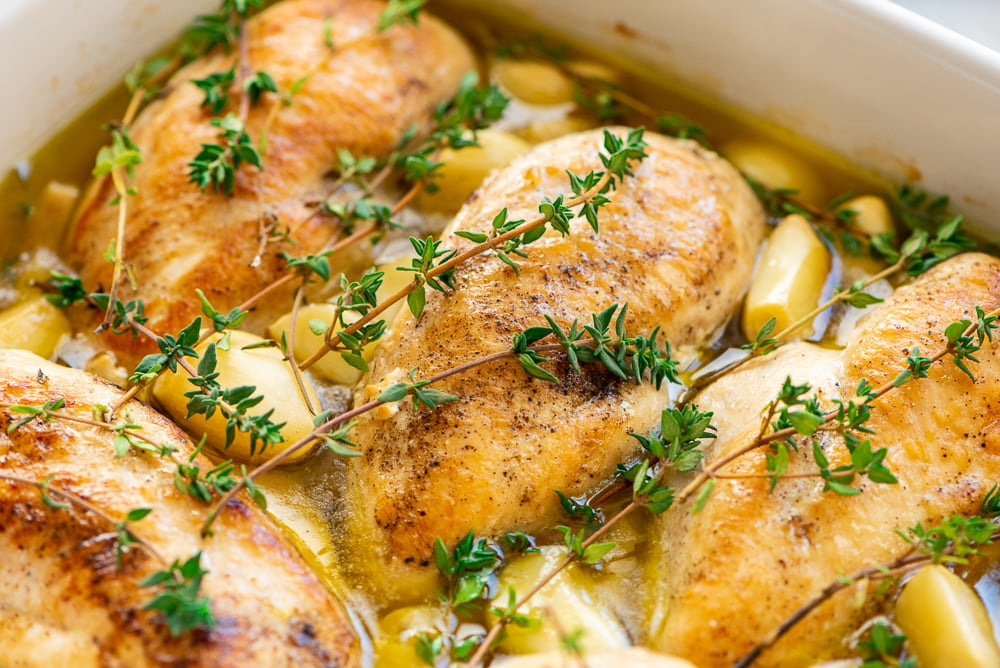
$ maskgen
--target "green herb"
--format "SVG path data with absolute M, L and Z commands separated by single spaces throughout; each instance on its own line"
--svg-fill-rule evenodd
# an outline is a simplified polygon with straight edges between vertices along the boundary
M 172 636 L 176 637 L 196 629 L 212 629 L 217 623 L 212 613 L 209 599 L 200 593 L 203 578 L 207 573 L 200 565 L 201 551 L 182 563 L 178 559 L 166 568 L 155 572 L 139 583 L 139 587 L 159 587 L 160 591 L 142 609 L 160 612 Z
M 116 569 L 121 570 L 124 556 L 139 542 L 129 527 L 129 524 L 140 521 L 152 512 L 152 508 L 137 508 L 128 512 L 124 520 L 116 523 L 115 528 L 117 540 L 116 541 Z
M 707 148 L 711 148 L 708 138 L 708 133 L 703 127 L 678 114 L 667 115 L 656 119 L 656 124 L 659 131 L 663 134 L 681 139 L 690 139 L 695 141 Z
M 382 12 L 380 16 L 377 29 L 382 32 L 395 25 L 417 24 L 420 12 L 427 0 L 389 0 L 386 7 Z
M 541 368 L 539 364 L 550 360 L 529 347 L 550 336 L 563 348 L 574 371 L 581 373 L 580 364 L 598 362 L 620 379 L 640 384 L 647 381 L 660 388 L 664 380 L 679 382 L 676 370 L 676 363 L 671 357 L 669 343 L 665 341 L 662 346 L 657 342 L 659 329 L 655 328 L 648 336 L 629 336 L 626 329 L 627 304 L 620 308 L 615 304 L 598 313 L 591 315 L 591 324 L 582 326 L 575 319 L 566 330 L 559 326 L 551 316 L 545 315 L 549 327 L 535 326 L 515 335 L 512 348 L 525 371 L 534 377 L 553 382 L 557 380 L 555 376 Z
M 243 162 L 263 170 L 260 154 L 254 146 L 243 122 L 232 113 L 222 119 L 211 119 L 210 124 L 223 130 L 219 135 L 220 144 L 201 144 L 202 149 L 188 165 L 191 169 L 188 174 L 190 182 L 195 184 L 203 191 L 210 188 L 215 192 L 231 195 L 235 184 L 236 172 Z
M 510 532 L 501 537 L 498 541 L 505 554 L 522 554 L 537 553 L 541 551 L 537 547 L 536 539 L 532 536 L 523 533 L 519 531 Z
M 414 317 L 420 317 L 426 302 L 425 285 L 443 293 L 454 289 L 454 270 L 431 274 L 432 270 L 436 269 L 456 256 L 456 250 L 443 248 L 444 242 L 429 236 L 424 240 L 411 237 L 410 242 L 417 256 L 411 260 L 411 266 L 396 268 L 402 271 L 415 273 L 414 287 L 407 297 L 407 304 Z
M 208 318 L 216 332 L 221 332 L 227 329 L 237 328 L 248 314 L 248 311 L 243 311 L 238 308 L 231 309 L 228 314 L 223 315 L 215 308 L 211 304 L 201 289 L 196 288 L 195 292 L 197 293 L 201 302 L 202 313 Z
M 581 86 L 577 83 L 574 87 L 574 99 L 581 107 L 589 112 L 602 124 L 619 123 L 626 121 L 627 113 L 625 108 L 611 92 L 602 88 L 590 94 Z
M 603 525 L 605 521 L 601 509 L 592 506 L 584 500 L 580 500 L 566 495 L 559 490 L 554 490 L 559 498 L 561 507 L 568 517 L 573 520 L 579 522 L 586 531 L 591 532 Z
M 228 104 L 229 98 L 229 92 L 235 80 L 235 67 L 225 71 L 212 73 L 202 79 L 191 80 L 195 85 L 203 91 L 204 95 L 201 106 L 209 109 L 216 115 L 220 114 Z
M 243 83 L 244 89 L 247 92 L 251 105 L 256 105 L 265 92 L 278 93 L 277 84 L 267 72 L 262 71 L 259 71 L 246 78 Z
M 587 565 L 597 565 L 615 547 L 617 543 L 611 542 L 584 544 L 587 536 L 584 528 L 574 532 L 570 527 L 560 525 L 554 528 L 564 535 L 564 544 L 572 555 L 578 560 Z
M 490 579 L 503 563 L 499 549 L 484 538 L 476 538 L 470 531 L 450 552 L 440 538 L 435 539 L 434 554 L 434 563 L 438 571 L 445 581 L 445 588 L 440 595 L 442 601 L 447 602 L 456 612 L 463 613 L 475 609 L 476 602 L 487 594 Z
M 122 168 L 129 177 L 134 176 L 134 167 L 143 161 L 139 148 L 131 139 L 126 128 L 118 126 L 108 126 L 111 131 L 112 143 L 99 149 L 92 173 L 95 176 L 105 176 L 117 168 Z
M 895 203 L 899 216 L 907 227 L 913 230 L 922 230 L 930 232 L 939 228 L 953 217 L 949 209 L 950 204 L 948 196 L 931 196 L 925 191 L 908 184 L 902 184 L 896 191 Z
M 955 254 L 975 248 L 975 243 L 965 235 L 961 227 L 963 220 L 962 216 L 955 216 L 945 220 L 933 230 L 917 229 L 897 250 L 893 244 L 891 233 L 876 236 L 872 238 L 872 248 L 875 253 L 891 264 L 900 264 L 910 276 L 917 276 Z
M 867 632 L 867 638 L 859 641 L 857 647 L 859 654 L 864 661 L 861 668 L 917 668 L 917 660 L 911 657 L 903 658 L 902 656 L 906 640 L 905 636 L 896 633 L 887 625 L 880 621 L 875 621 Z
M 408 396 L 412 396 L 413 407 L 418 408 L 422 405 L 432 410 L 441 404 L 457 401 L 458 397 L 427 387 L 430 381 L 416 381 L 414 377 L 416 369 L 411 369 L 409 375 L 411 382 L 399 382 L 392 385 L 381 392 L 377 399 L 381 402 L 391 402 L 398 401 Z
M 156 83 L 172 64 L 172 59 L 165 57 L 160 57 L 147 61 L 139 61 L 126 76 L 124 80 L 125 85 L 130 94 L 134 94 L 141 89 L 146 91 L 147 99 L 159 91 Z
M 981 554 L 980 547 L 993 542 L 993 535 L 997 528 L 996 524 L 990 519 L 980 516 L 967 517 L 959 515 L 953 515 L 939 523 L 925 528 L 921 523 L 897 533 L 917 550 L 926 555 L 935 563 L 954 563 L 963 564 L 968 563 L 968 557 Z
M 749 350 L 752 356 L 765 355 L 775 350 L 779 342 L 774 338 L 770 338 L 776 326 L 777 320 L 773 316 L 765 323 L 757 333 L 753 342 L 741 346 L 742 349 Z
M 47 401 L 42 406 L 20 405 L 15 405 L 7 406 L 7 410 L 15 413 L 26 414 L 26 417 L 18 419 L 10 424 L 7 428 L 6 432 L 10 434 L 36 419 L 47 421 L 54 419 L 53 413 L 66 405 L 63 398 L 56 399 Z

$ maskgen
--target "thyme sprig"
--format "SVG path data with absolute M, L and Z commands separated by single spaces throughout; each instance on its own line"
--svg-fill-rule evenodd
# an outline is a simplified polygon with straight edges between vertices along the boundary
M 91 514 L 115 529 L 116 551 L 116 568 L 121 569 L 123 556 L 128 553 L 133 546 L 139 547 L 156 560 L 165 563 L 164 559 L 155 547 L 132 528 L 131 524 L 140 521 L 152 511 L 148 508 L 135 509 L 128 512 L 124 518 L 120 519 L 114 517 L 80 495 L 52 482 L 54 474 L 49 475 L 42 479 L 33 479 L 2 473 L 0 479 L 12 483 L 36 488 L 44 505 L 53 510 L 66 510 L 73 506 Z
M 795 447 L 795 436 L 811 437 L 821 429 L 841 434 L 852 459 L 849 464 L 831 470 L 822 450 L 815 444 L 813 452 L 819 472 L 826 482 L 825 490 L 850 495 L 859 492 L 849 484 L 862 475 L 874 482 L 892 484 L 896 480 L 884 465 L 885 449 L 874 451 L 865 435 L 871 432 L 866 426 L 872 402 L 907 383 L 926 376 L 930 366 L 945 358 L 964 360 L 992 338 L 992 331 L 998 328 L 999 308 L 987 314 L 977 307 L 977 321 L 959 320 L 947 329 L 946 342 L 931 358 L 909 353 L 903 372 L 876 389 L 863 380 L 849 400 L 836 400 L 834 409 L 823 412 L 816 398 L 808 396 L 811 387 L 786 380 L 777 398 L 766 408 L 758 436 L 749 444 L 705 466 L 701 442 L 714 437 L 710 413 L 702 413 L 692 404 L 662 412 L 659 434 L 654 430 L 647 435 L 634 435 L 650 459 L 628 467 L 619 466 L 619 475 L 632 482 L 632 500 L 586 538 L 567 529 L 564 533 L 571 552 L 554 569 L 523 596 L 500 612 L 500 618 L 469 660 L 469 666 L 479 666 L 498 641 L 503 628 L 513 615 L 560 572 L 578 559 L 608 531 L 630 514 L 643 507 L 658 515 L 694 497 L 692 512 L 701 512 L 708 500 L 717 479 L 755 477 L 721 474 L 721 469 L 754 450 L 778 444 L 766 461 L 773 488 L 778 478 L 787 477 L 787 451 L 782 465 L 781 448 Z M 916 546 L 887 566 L 869 567 L 831 585 L 735 664 L 745 668 L 818 605 L 853 582 L 863 579 L 877 579 L 944 556 L 961 560 L 987 540 L 982 523 L 952 518 L 948 527 L 931 530 L 915 527 L 905 537 Z M 700 465 L 702 471 L 679 492 L 662 483 L 667 470 L 690 471 Z M 982 514 L 990 518 L 1000 517 L 1000 491 L 995 488 L 983 499 Z
M 155 572 L 139 583 L 139 587 L 158 587 L 159 591 L 142 609 L 160 612 L 172 636 L 177 637 L 195 629 L 210 629 L 216 625 L 209 598 L 200 594 L 203 577 L 209 573 L 201 565 L 200 561 L 202 553 L 200 551 L 183 562 L 176 560 L 165 568 Z
M 894 244 L 892 234 L 877 235 L 871 239 L 872 251 L 891 264 L 871 276 L 858 280 L 834 293 L 830 298 L 776 333 L 776 319 L 769 319 L 755 335 L 754 340 L 742 346 L 749 354 L 714 372 L 700 377 L 689 386 L 684 396 L 685 401 L 723 375 L 730 373 L 752 359 L 772 353 L 787 342 L 787 337 L 804 325 L 810 323 L 821 313 L 843 302 L 860 309 L 884 301 L 867 292 L 867 288 L 879 281 L 903 274 L 913 277 L 918 276 L 952 256 L 975 248 L 975 244 L 964 232 L 962 226 L 964 219 L 960 216 L 948 216 L 933 232 L 918 229 L 897 248 Z
M 218 135 L 219 143 L 201 144 L 201 150 L 188 165 L 190 169 L 188 175 L 188 180 L 200 188 L 203 192 L 210 188 L 215 192 L 231 195 L 235 185 L 236 171 L 244 163 L 263 169 L 260 153 L 254 145 L 243 120 L 232 113 L 223 118 L 216 118 L 209 121 L 210 125 L 221 129 Z
M 531 356 L 568 349 L 569 345 L 575 346 L 579 360 L 600 363 L 610 370 L 609 364 L 622 370 L 615 357 L 597 355 L 597 349 L 610 346 L 617 350 L 621 342 L 640 337 L 630 337 L 621 329 L 624 338 L 603 342 L 592 339 L 589 347 L 583 339 L 564 342 L 527 344 L 524 331 L 514 336 L 511 348 L 476 358 L 451 367 L 420 380 L 415 377 L 415 370 L 409 371 L 410 382 L 397 382 L 384 389 L 375 399 L 337 416 L 326 413 L 316 416 L 314 430 L 247 474 L 226 492 L 207 517 L 202 530 L 203 534 L 208 534 L 216 517 L 232 498 L 256 478 L 280 465 L 297 452 L 318 440 L 329 442 L 330 434 L 337 434 L 336 442 L 350 451 L 338 453 L 353 457 L 357 452 L 349 449 L 349 426 L 354 419 L 381 405 L 411 398 L 414 408 L 424 407 L 433 410 L 442 404 L 457 400 L 454 396 L 428 386 L 486 364 L 509 358 L 522 359 L 523 355 Z M 669 358 L 669 347 L 663 347 L 650 358 L 663 373 L 673 372 L 674 364 Z M 646 378 L 654 383 L 655 373 L 644 368 L 639 378 Z M 614 306 L 602 312 L 608 320 L 618 307 Z M 648 355 L 655 344 L 650 344 L 644 350 Z M 625 366 L 634 370 L 634 364 Z M 581 352 L 588 349 L 589 353 Z
M 917 662 L 915 657 L 903 657 L 907 638 L 883 621 L 879 620 L 871 624 L 867 631 L 866 638 L 857 642 L 857 649 L 860 657 L 864 662 L 860 668 L 917 668 Z
M 469 660 L 468 665 L 472 667 L 480 665 L 499 640 L 507 623 L 519 623 L 518 611 L 551 581 L 574 562 L 597 564 L 617 545 L 613 542 L 600 542 L 610 529 L 639 509 L 644 508 L 655 514 L 666 512 L 673 504 L 674 490 L 661 482 L 669 470 L 686 470 L 696 460 L 691 454 L 707 439 L 715 438 L 714 429 L 710 423 L 713 414 L 698 411 L 696 406 L 688 406 L 681 410 L 667 409 L 662 412 L 660 435 L 653 431 L 647 435 L 631 434 L 652 458 L 654 463 L 644 460 L 638 465 L 623 470 L 623 475 L 633 476 L 632 499 L 614 515 L 588 535 L 586 528 L 575 531 L 565 526 L 555 528 L 563 534 L 567 555 L 527 592 L 515 599 L 515 592 L 506 607 L 493 609 L 490 614 L 499 617 Z
M 385 8 L 382 12 L 380 16 L 377 28 L 378 32 L 382 32 L 395 25 L 416 25 L 418 22 L 419 14 L 427 0 L 389 0 Z
M 625 323 L 629 306 L 614 304 L 591 316 L 591 324 L 581 326 L 576 318 L 565 331 L 551 316 L 545 315 L 548 327 L 534 326 L 515 336 L 513 348 L 524 370 L 533 377 L 554 382 L 559 379 L 538 365 L 551 360 L 529 346 L 554 336 L 575 372 L 580 373 L 580 363 L 599 362 L 618 378 L 638 384 L 647 381 L 659 389 L 664 380 L 680 384 L 676 363 L 671 357 L 669 342 L 665 341 L 662 348 L 658 342 L 659 327 L 654 328 L 648 336 L 628 336 Z
M 205 442 L 203 438 L 187 458 L 177 457 L 181 447 L 169 443 L 155 444 L 148 440 L 141 430 L 141 426 L 127 422 L 115 423 L 107 421 L 110 411 L 104 406 L 95 406 L 93 419 L 82 417 L 60 410 L 65 405 L 62 397 L 46 402 L 41 406 L 17 405 L 5 406 L 8 411 L 27 415 L 8 426 L 8 434 L 35 419 L 47 421 L 60 420 L 108 430 L 114 434 L 113 446 L 119 459 L 133 450 L 148 453 L 170 461 L 174 466 L 174 483 L 177 490 L 203 502 L 210 502 L 214 494 L 222 494 L 235 486 L 234 465 L 230 460 L 223 461 L 203 473 L 195 462 Z
M 505 232 L 484 240 L 461 252 L 442 251 L 439 242 L 425 241 L 420 243 L 419 263 L 404 269 L 415 272 L 414 280 L 380 303 L 358 320 L 329 339 L 322 348 L 301 363 L 300 368 L 308 368 L 335 347 L 344 333 L 351 335 L 373 320 L 391 305 L 406 299 L 413 315 L 419 315 L 425 302 L 418 297 L 410 298 L 410 293 L 425 291 L 425 286 L 443 290 L 451 286 L 445 280 L 458 266 L 484 252 L 493 251 L 510 240 L 531 233 L 537 240 L 541 235 L 534 231 L 549 225 L 564 234 L 568 229 L 565 225 L 566 211 L 577 208 L 577 217 L 583 217 L 589 221 L 593 213 L 588 206 L 594 202 L 607 203 L 606 194 L 615 189 L 626 177 L 631 176 L 633 166 L 646 156 L 642 127 L 630 131 L 624 139 L 605 130 L 604 149 L 599 155 L 605 169 L 579 179 L 576 183 L 592 183 L 590 187 L 569 199 L 561 200 L 558 208 L 551 202 L 540 205 L 540 215 L 532 220 L 521 223 Z
M 758 436 L 752 441 L 704 467 L 695 479 L 676 496 L 681 503 L 702 490 L 703 486 L 725 476 L 720 474 L 721 469 L 753 450 L 783 442 L 792 447 L 796 437 L 811 437 L 820 429 L 841 434 L 852 459 L 849 469 L 824 471 L 823 459 L 816 460 L 821 474 L 834 492 L 852 494 L 834 474 L 866 475 L 875 482 L 891 482 L 882 464 L 884 457 L 867 447 L 855 460 L 853 453 L 865 443 L 861 429 L 872 404 L 886 394 L 912 381 L 926 377 L 931 367 L 945 358 L 965 362 L 986 343 L 992 341 L 992 332 L 997 329 L 1000 308 L 988 313 L 976 307 L 977 319 L 960 331 L 954 323 L 946 328 L 945 343 L 930 356 L 922 356 L 916 348 L 909 352 L 902 369 L 894 378 L 875 388 L 864 382 L 860 383 L 852 399 L 834 401 L 834 408 L 823 412 L 815 401 L 802 398 L 809 388 L 805 386 L 791 386 L 792 405 L 777 400 L 769 405 Z M 800 417 L 793 415 L 791 410 L 795 406 L 802 406 Z M 766 475 L 772 478 L 781 463 L 776 464 Z M 771 419 L 777 413 L 785 416 L 772 425 Z M 970 342 L 962 337 L 976 337 Z M 964 324 L 968 319 L 957 321 Z
M 111 413 L 137 393 L 139 387 L 152 381 L 166 370 L 176 373 L 182 368 L 195 389 L 186 393 L 188 416 L 201 415 L 208 419 L 218 411 L 226 418 L 226 446 L 232 443 L 237 432 L 249 434 L 251 454 L 257 451 L 258 442 L 263 450 L 270 444 L 282 442 L 281 425 L 272 421 L 273 409 L 257 415 L 251 415 L 248 411 L 264 400 L 255 386 L 224 388 L 218 383 L 217 360 L 217 343 L 210 343 L 201 357 L 196 348 L 214 333 L 241 322 L 247 311 L 241 306 L 224 315 L 212 306 L 203 293 L 199 293 L 203 311 L 213 327 L 202 329 L 202 316 L 197 317 L 176 335 L 166 334 L 160 336 L 145 326 L 144 307 L 140 300 L 125 305 L 116 299 L 114 331 L 123 333 L 129 330 L 135 336 L 142 335 L 155 343 L 160 351 L 142 357 L 130 376 L 133 388 L 122 397 Z M 108 296 L 101 293 L 88 293 L 79 279 L 54 273 L 47 286 L 49 301 L 66 306 L 80 300 L 99 306 Z M 199 360 L 196 369 L 189 360 Z
M 201 581 L 206 573 L 199 565 L 200 552 L 182 565 L 177 562 L 153 573 L 139 583 L 140 587 L 157 587 L 158 591 L 141 609 L 159 611 L 171 634 L 176 637 L 196 629 L 210 629 L 216 625 L 209 599 L 200 594 Z M 149 508 L 138 508 L 128 511 L 123 518 L 117 519 L 80 495 L 52 483 L 53 473 L 43 479 L 33 479 L 0 473 L 0 479 L 11 483 L 37 488 L 44 505 L 53 511 L 69 509 L 73 506 L 93 515 L 113 528 L 116 567 L 121 571 L 124 557 L 134 548 L 140 548 L 158 562 L 167 564 L 166 560 L 150 541 L 141 536 L 132 525 L 142 520 L 153 511 Z
M 911 545 L 909 549 L 898 557 L 885 563 L 863 567 L 832 582 L 807 602 L 734 664 L 734 668 L 748 668 L 766 650 L 772 646 L 821 605 L 841 591 L 864 581 L 895 581 L 904 574 L 933 563 L 964 562 L 967 556 L 980 553 L 978 548 L 991 543 L 1000 537 L 1000 530 L 995 521 L 1000 514 L 1000 488 L 994 484 L 981 501 L 979 514 L 971 517 L 956 515 L 945 519 L 940 523 L 924 529 L 920 524 L 905 531 L 896 532 Z
M 112 280 L 109 290 L 110 300 L 105 312 L 104 318 L 95 331 L 99 333 L 109 328 L 114 317 L 111 306 L 115 299 L 126 271 L 125 256 L 125 228 L 127 220 L 127 199 L 136 192 L 129 185 L 129 180 L 133 178 L 135 166 L 142 161 L 141 151 L 128 135 L 128 123 L 132 122 L 130 116 L 135 110 L 129 110 L 122 125 L 111 127 L 112 143 L 99 150 L 92 174 L 96 177 L 110 176 L 116 195 L 115 202 L 118 212 L 115 238 L 111 243 L 106 256 L 113 264 Z
M 897 248 L 893 244 L 893 234 L 876 235 L 871 241 L 873 251 L 890 263 L 887 267 L 870 277 L 855 282 L 834 294 L 831 298 L 776 334 L 774 338 L 780 341 L 801 326 L 813 320 L 816 316 L 832 306 L 844 302 L 853 306 L 862 307 L 883 301 L 863 291 L 876 282 L 901 273 L 916 277 L 952 256 L 975 248 L 975 244 L 962 230 L 963 216 L 951 216 L 931 232 L 917 230 Z
M 458 614 L 472 610 L 489 589 L 491 579 L 502 564 L 502 551 L 485 538 L 475 538 L 474 533 L 470 532 L 450 551 L 440 538 L 436 539 L 433 553 L 435 566 L 445 582 L 445 588 L 440 594 L 442 601 Z

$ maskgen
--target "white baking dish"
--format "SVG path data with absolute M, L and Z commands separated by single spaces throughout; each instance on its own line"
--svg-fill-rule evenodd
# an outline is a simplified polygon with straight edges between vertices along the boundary
M 614 2 L 546 0 L 496 0 L 493 4 L 652 65 L 753 112 L 769 117 L 894 180 L 916 180 L 928 189 L 952 194 L 955 207 L 973 219 L 978 227 L 1000 226 L 1000 186 L 994 166 L 1000 153 L 1000 55 L 885 0 L 698 0 L 618 0 Z M 0 168 L 14 164 L 121 78 L 135 60 L 174 37 L 193 14 L 214 9 L 215 0 L 4 0 L 0 4 L 0 62 L 5 62 L 4 95 L 8 100 L 0 130 Z

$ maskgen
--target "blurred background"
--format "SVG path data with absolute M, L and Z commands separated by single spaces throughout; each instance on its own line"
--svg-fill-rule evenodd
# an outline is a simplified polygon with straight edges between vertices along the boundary
M 995 50 L 1000 52 L 1000 0 L 893 0 L 898 4 L 918 13 Z

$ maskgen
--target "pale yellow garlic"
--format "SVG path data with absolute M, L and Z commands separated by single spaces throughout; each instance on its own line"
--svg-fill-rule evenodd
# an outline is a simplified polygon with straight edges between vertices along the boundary
M 79 187 L 55 181 L 51 181 L 44 187 L 35 204 L 28 232 L 28 238 L 23 241 L 25 247 L 40 245 L 56 247 L 62 242 L 65 236 L 65 231 L 79 195 Z
M 930 565 L 921 569 L 907 582 L 896 604 L 895 621 L 907 637 L 910 649 L 918 660 L 921 668 L 1000 668 L 1000 654 L 986 609 L 971 587 L 942 565 Z
M 623 77 L 621 71 L 604 63 L 590 60 L 570 60 L 565 65 L 565 69 L 575 76 L 615 85 L 621 84 Z
M 432 637 L 453 631 L 456 625 L 456 620 L 440 606 L 409 606 L 395 610 L 381 619 L 379 626 L 380 632 L 374 643 L 375 668 L 416 668 L 427 665 L 418 657 L 416 651 L 417 638 L 422 634 L 428 634 Z
M 776 145 L 758 140 L 738 139 L 729 142 L 721 147 L 722 154 L 743 173 L 771 189 L 791 189 L 797 191 L 796 197 L 807 203 L 817 206 L 826 205 L 826 190 L 814 168 L 800 158 Z
M 87 371 L 121 387 L 125 387 L 128 382 L 128 372 L 123 367 L 118 364 L 113 354 L 103 350 L 87 360 L 84 368 Z
M 388 262 L 377 266 L 376 270 L 383 273 L 382 282 L 376 294 L 378 302 L 381 303 L 388 298 L 413 281 L 414 273 L 400 270 L 399 267 L 408 266 L 409 258 L 402 258 L 396 261 Z M 381 317 L 389 324 L 406 301 L 400 301 L 385 311 Z
M 238 330 L 229 333 L 229 350 L 217 349 L 217 362 L 218 382 L 224 389 L 248 385 L 256 387 L 256 393 L 264 396 L 263 402 L 247 411 L 249 415 L 260 415 L 272 409 L 271 422 L 285 424 L 281 429 L 284 443 L 270 444 L 263 448 L 259 442 L 251 453 L 249 434 L 237 431 L 233 444 L 226 446 L 226 419 L 218 410 L 208 421 L 201 415 L 187 417 L 188 398 L 183 395 L 196 388 L 188 382 L 188 374 L 180 367 L 177 373 L 167 371 L 158 378 L 153 387 L 153 395 L 161 407 L 177 422 L 197 439 L 205 434 L 207 444 L 229 458 L 254 463 L 266 461 L 306 436 L 314 429 L 313 414 L 309 406 L 318 412 L 319 402 L 315 391 L 307 377 L 302 378 L 305 396 L 296 381 L 289 363 L 283 359 L 282 353 L 275 347 L 245 349 L 245 347 L 263 342 L 261 337 Z M 216 334 L 196 348 L 202 355 L 210 342 L 219 343 L 223 336 Z M 302 448 L 288 459 L 288 463 L 299 461 L 309 453 L 311 448 Z
M 518 657 L 496 664 L 498 668 L 573 668 L 582 667 L 643 668 L 696 668 L 693 664 L 681 658 L 658 653 L 639 646 L 632 647 L 578 657 L 564 649 L 549 652 Z
M 529 149 L 530 145 L 523 139 L 512 133 L 496 130 L 485 129 L 477 132 L 478 146 L 469 146 L 457 150 L 449 148 L 442 151 L 438 159 L 442 164 L 438 172 L 439 176 L 434 182 L 438 189 L 433 193 L 425 192 L 420 194 L 419 203 L 422 209 L 452 213 L 457 211 L 469 196 L 483 181 L 491 171 L 506 164 Z
M 268 336 L 279 341 L 284 334 L 286 341 L 292 340 L 294 346 L 292 353 L 298 362 L 302 362 L 324 347 L 326 335 L 320 328 L 329 327 L 335 316 L 337 308 L 335 304 L 327 303 L 305 305 L 299 308 L 295 322 L 294 337 L 289 337 L 292 321 L 292 312 L 285 314 L 272 323 L 267 330 Z M 339 353 L 329 352 L 309 367 L 310 372 L 333 383 L 348 385 L 354 385 L 363 372 L 345 362 Z M 367 362 L 371 359 L 373 352 L 370 347 L 365 349 L 363 356 Z M 353 313 L 347 313 L 344 318 L 352 323 L 358 317 Z M 313 327 L 322 333 L 314 333 Z M 336 326 L 333 331 L 339 331 L 340 327 Z
M 506 628 L 507 636 L 499 645 L 503 651 L 520 654 L 541 652 L 561 648 L 560 635 L 573 633 L 582 628 L 580 643 L 586 654 L 629 646 L 628 638 L 620 623 L 590 597 L 582 569 L 574 564 L 566 568 L 534 596 L 518 611 L 533 621 L 528 628 L 511 625 Z M 512 559 L 500 573 L 497 597 L 491 602 L 491 607 L 506 607 L 511 586 L 519 596 L 529 591 L 547 574 L 553 571 L 565 557 L 566 551 L 560 548 L 544 548 L 542 553 L 528 554 Z
M 568 116 L 563 118 L 553 119 L 544 119 L 533 121 L 517 131 L 518 136 L 532 143 L 540 143 L 589 129 L 594 126 L 592 122 L 576 116 Z
M 772 316 L 776 321 L 775 334 L 806 315 L 818 305 L 832 262 L 831 254 L 805 219 L 797 215 L 790 215 L 780 222 L 771 235 L 756 268 L 744 305 L 742 320 L 743 332 L 751 341 Z M 809 334 L 807 323 L 792 334 Z
M 853 219 L 853 225 L 862 232 L 870 236 L 893 232 L 894 226 L 892 216 L 883 198 L 871 195 L 866 195 L 850 199 L 839 206 L 837 210 L 850 210 L 855 211 L 856 215 Z
M 499 59 L 493 65 L 491 71 L 491 79 L 513 97 L 528 104 L 542 106 L 551 106 L 571 102 L 574 97 L 574 89 L 572 80 L 557 65 L 543 61 L 515 59 Z
M 0 312 L 0 348 L 6 348 L 27 350 L 45 358 L 51 358 L 61 338 L 71 335 L 70 323 L 62 311 L 42 296 L 36 295 L 20 302 Z
M 331 303 L 321 303 L 300 306 L 295 323 L 293 354 L 297 361 L 303 362 L 325 346 L 326 332 L 336 314 L 336 305 Z M 329 352 L 308 368 L 316 375 L 337 384 L 353 385 L 360 379 L 363 372 L 345 361 L 339 352 Z M 379 304 L 413 280 L 413 272 L 400 271 L 397 267 L 404 265 L 404 260 L 379 265 L 376 270 L 383 273 L 382 283 L 376 295 Z M 276 340 L 281 340 L 283 334 L 288 341 L 293 314 L 289 312 L 274 321 L 267 329 L 268 336 Z M 405 301 L 400 301 L 386 309 L 378 318 L 390 324 Z M 362 355 L 366 362 L 372 359 L 376 343 L 364 347 Z M 351 323 L 360 317 L 354 312 L 347 312 L 344 319 Z M 335 332 L 342 329 L 337 325 Z

